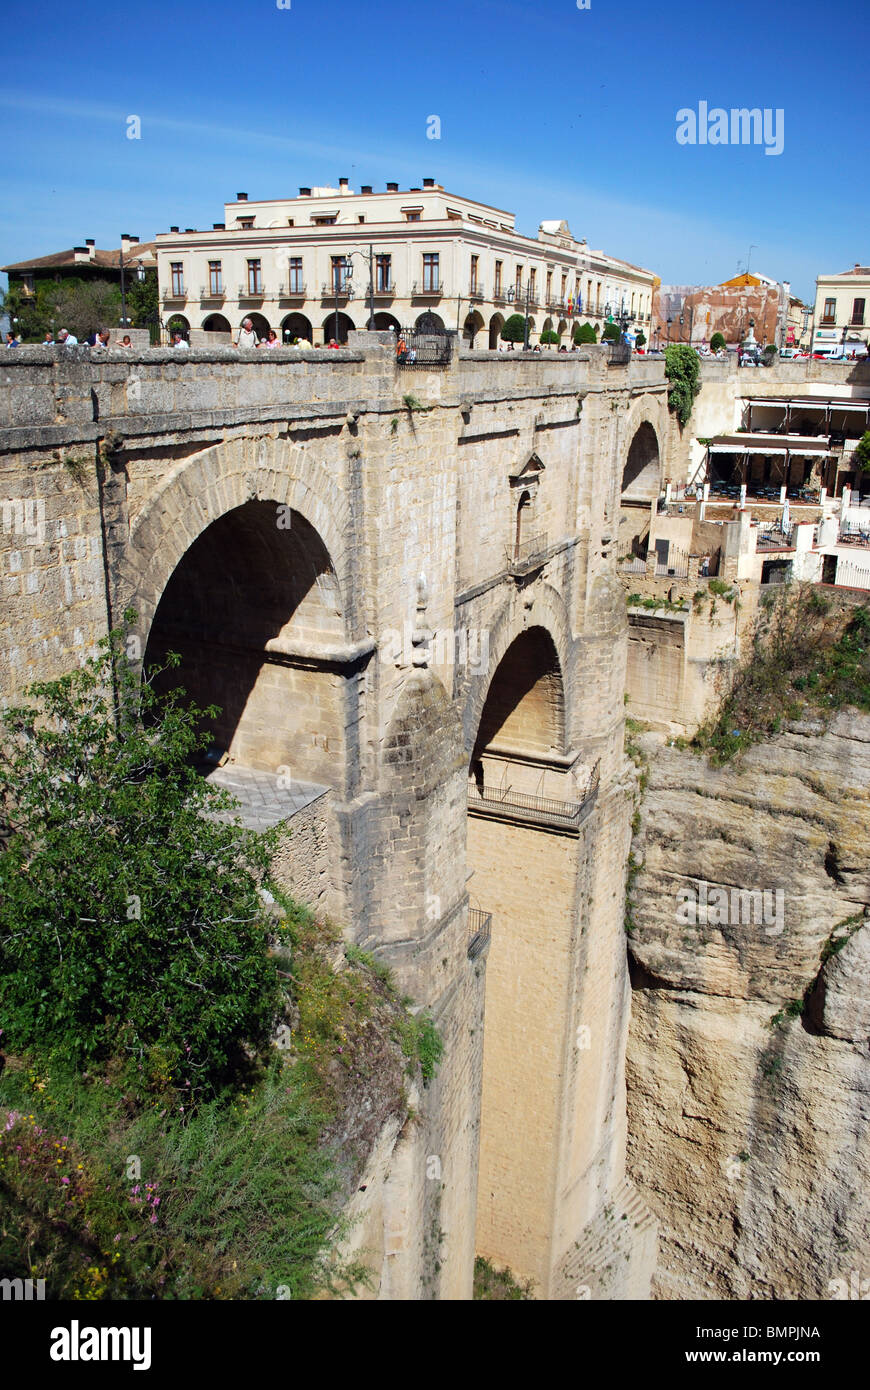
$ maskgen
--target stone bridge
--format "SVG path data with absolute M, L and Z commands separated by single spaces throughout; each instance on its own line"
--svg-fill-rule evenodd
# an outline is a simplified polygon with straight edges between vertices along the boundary
M 420 1100 L 420 1115 L 376 1157 L 359 1224 L 380 1297 L 469 1297 L 475 1252 L 533 1279 L 542 1298 L 645 1296 L 656 1234 L 625 1180 L 624 1054 L 630 1001 L 622 911 L 633 799 L 623 753 L 627 614 L 614 565 L 622 489 L 650 479 L 673 444 L 661 362 L 609 364 L 604 348 L 573 354 L 462 354 L 441 368 L 398 368 L 388 335 L 356 333 L 341 352 L 113 351 L 26 349 L 4 354 L 0 416 L 4 617 L 0 673 L 4 699 L 74 666 L 130 605 L 138 613 L 133 652 L 147 663 L 171 649 L 183 655 L 179 680 L 196 700 L 222 707 L 213 736 L 223 764 L 213 775 L 239 790 L 252 824 L 290 820 L 277 869 L 288 883 L 393 969 L 402 989 L 431 1011 L 445 1041 L 444 1062 Z

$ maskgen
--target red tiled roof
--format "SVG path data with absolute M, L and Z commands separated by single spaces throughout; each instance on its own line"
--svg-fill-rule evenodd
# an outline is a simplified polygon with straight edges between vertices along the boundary
M 72 267 L 78 266 L 85 267 L 89 265 L 96 268 L 120 269 L 120 250 L 102 250 L 94 247 L 93 258 L 77 260 L 74 249 L 70 248 L 59 252 L 0 267 L 3 272 L 25 272 L 33 270 Z M 141 259 L 154 260 L 155 242 L 134 243 L 125 255 L 125 266 Z

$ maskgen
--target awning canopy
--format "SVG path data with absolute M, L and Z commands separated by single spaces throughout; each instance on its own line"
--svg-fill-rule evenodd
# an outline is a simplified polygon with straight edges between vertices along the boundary
M 753 407 L 761 406 L 790 407 L 793 411 L 813 408 L 857 411 L 865 414 L 870 408 L 870 401 L 857 401 L 853 398 L 845 399 L 814 397 L 779 397 L 742 398 L 745 403 Z

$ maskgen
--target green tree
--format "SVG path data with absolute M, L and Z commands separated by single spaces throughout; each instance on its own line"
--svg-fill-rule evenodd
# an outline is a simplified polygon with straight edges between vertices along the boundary
M 637 347 L 643 347 L 647 341 L 646 336 L 642 330 L 639 330 L 637 334 L 635 339 Z
M 587 321 L 580 325 L 576 325 L 574 329 L 573 338 L 574 344 L 578 346 L 597 342 L 597 332 L 594 326 Z
M 126 285 L 127 313 L 134 327 L 140 328 L 150 326 L 150 322 L 159 314 L 158 282 L 156 271 L 148 270 L 143 281 L 139 281 L 134 275 L 131 282 Z
M 121 316 L 121 298 L 119 285 L 105 280 L 65 280 L 52 288 L 48 298 L 48 306 L 57 328 L 66 327 L 81 340 L 105 327 L 118 327 Z
M 523 315 L 516 313 L 508 317 L 501 331 L 500 337 L 504 341 L 520 343 L 525 342 L 525 327 L 526 321 Z
M 710 343 L 711 351 L 715 352 L 726 348 L 727 344 L 723 334 L 717 331 L 712 337 Z
M 77 1064 L 119 1054 L 148 1073 L 156 1064 L 200 1094 L 240 1061 L 247 1047 L 265 1041 L 278 1005 L 278 980 L 256 884 L 266 865 L 271 842 L 227 820 L 233 802 L 197 775 L 192 764 L 208 740 L 199 723 L 218 711 L 185 706 L 179 692 L 158 699 L 150 681 L 140 682 L 124 657 L 128 633 L 119 631 L 106 638 L 82 668 L 55 681 L 33 685 L 26 693 L 39 704 L 9 708 L 0 718 L 0 1006 L 5 1042 L 17 1050 L 33 1047 Z
M 12 327 L 21 342 L 41 342 L 51 324 L 52 314 L 50 303 L 51 292 L 56 288 L 52 281 L 36 281 L 33 295 L 24 295 L 19 286 L 13 282 L 6 291 L 0 291 L 2 295 L 2 311 L 9 314 Z
M 665 357 L 665 372 L 670 384 L 668 395 L 668 407 L 676 414 L 681 427 L 685 426 L 691 414 L 696 396 L 700 390 L 700 360 L 696 351 L 685 343 L 667 346 Z
M 855 449 L 854 454 L 855 459 L 862 472 L 870 473 L 870 430 L 867 430 L 862 436 Z
M 602 341 L 618 342 L 620 338 L 620 330 L 617 324 L 609 322 L 605 324 L 602 333 Z
M 555 330 L 549 329 L 544 329 L 540 335 L 540 343 L 543 345 L 557 345 L 559 342 L 559 335 Z

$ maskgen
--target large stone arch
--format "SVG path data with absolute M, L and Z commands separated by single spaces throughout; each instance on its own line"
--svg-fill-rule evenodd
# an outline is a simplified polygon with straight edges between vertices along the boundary
M 658 410 L 651 409 L 648 401 L 643 407 L 632 412 L 625 435 L 627 441 L 620 481 L 620 491 L 623 496 L 652 500 L 659 495 L 664 466 L 663 453 L 665 434 Z
M 266 500 L 275 504 L 277 525 L 279 506 L 300 514 L 321 537 L 335 573 L 345 615 L 345 636 L 352 640 L 360 631 L 357 615 L 361 606 L 355 600 L 348 570 L 351 521 L 349 506 L 336 486 L 335 477 L 322 460 L 314 460 L 304 446 L 289 441 L 266 438 L 226 441 L 184 462 L 169 472 L 134 518 L 113 585 L 112 606 L 116 617 L 127 607 L 135 608 L 144 651 L 156 608 L 170 578 L 191 546 L 213 522 L 249 501 Z
M 464 688 L 458 692 L 462 711 L 463 742 L 469 762 L 476 743 L 484 709 L 494 675 L 510 647 L 521 633 L 531 626 L 543 628 L 553 642 L 562 675 L 565 694 L 565 741 L 570 744 L 573 721 L 573 699 L 574 685 L 572 656 L 573 642 L 568 612 L 562 596 L 550 585 L 540 584 L 535 587 L 531 609 L 521 609 L 516 602 L 506 601 L 486 626 L 488 644 L 485 670 L 466 670 Z M 474 626 L 473 614 L 468 626 Z

